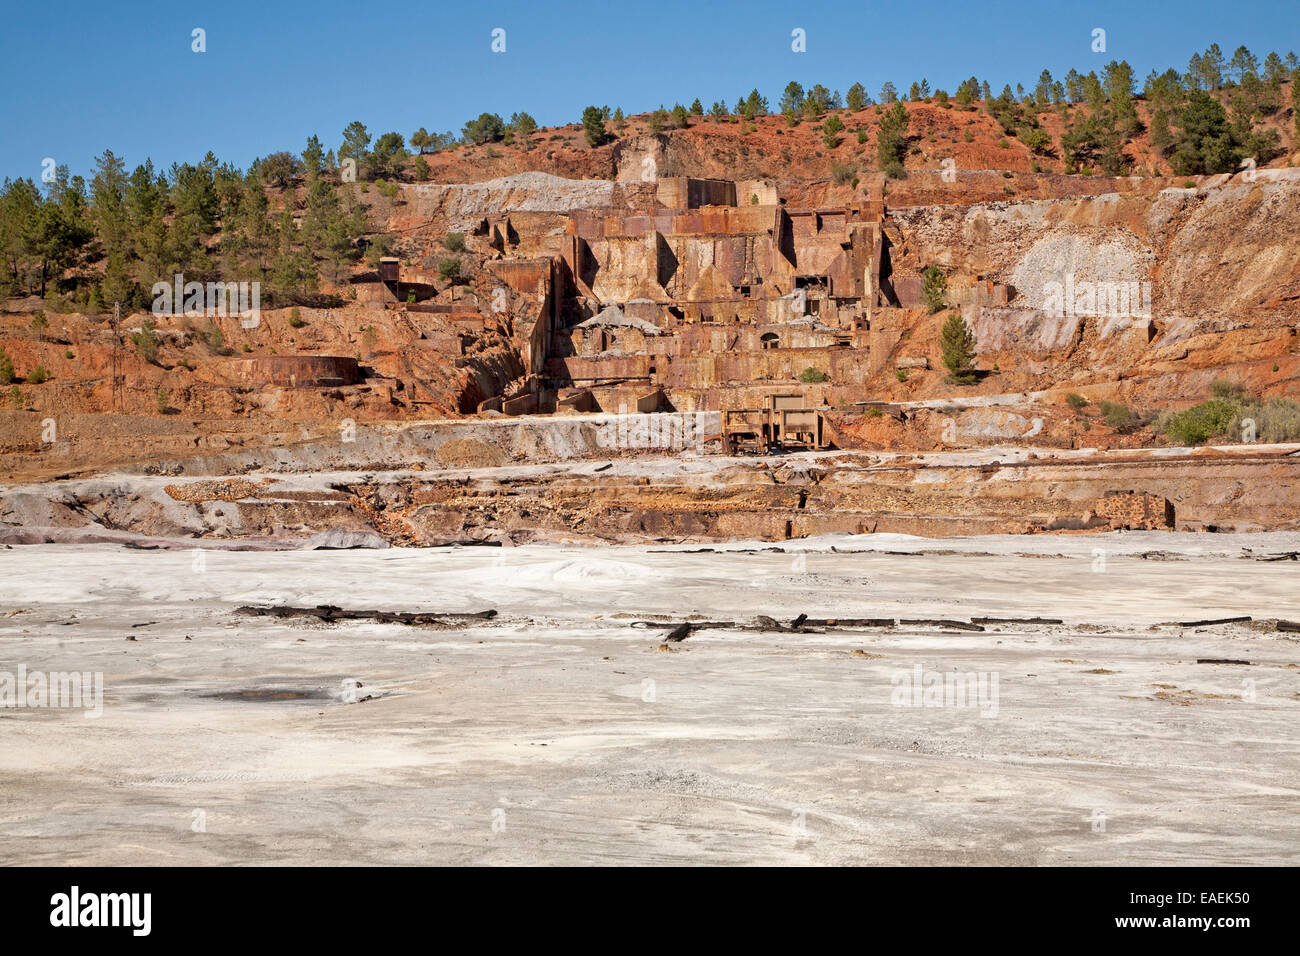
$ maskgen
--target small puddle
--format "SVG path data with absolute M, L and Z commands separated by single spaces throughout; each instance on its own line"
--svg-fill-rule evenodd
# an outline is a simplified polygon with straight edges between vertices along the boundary
M 251 689 L 199 695 L 205 698 L 228 701 L 249 702 L 274 702 L 308 700 L 323 700 L 330 699 L 327 694 L 319 690 L 263 689 Z

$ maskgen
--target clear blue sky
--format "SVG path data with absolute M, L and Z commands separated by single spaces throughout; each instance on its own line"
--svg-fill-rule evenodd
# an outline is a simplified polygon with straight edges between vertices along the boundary
M 222 2 L 188 12 L 172 1 L 116 5 L 69 0 L 62 4 L 8 3 L 1 37 L 0 176 L 38 178 L 46 156 L 84 176 L 106 146 L 133 166 L 151 156 L 157 166 L 201 158 L 207 150 L 244 168 L 254 158 L 282 148 L 298 152 L 312 132 L 334 148 L 346 123 L 360 118 L 371 132 L 458 129 L 479 112 L 530 111 L 542 126 L 575 121 L 589 102 L 637 112 L 680 101 L 725 99 L 729 106 L 755 85 L 774 104 L 789 79 L 843 91 L 859 80 L 874 97 L 886 79 L 904 90 L 915 79 L 950 90 L 973 73 L 999 90 L 1004 83 L 1031 85 L 1045 66 L 1059 79 L 1071 66 L 1085 73 L 1113 59 L 1128 59 L 1140 80 L 1152 67 L 1185 69 L 1189 55 L 1217 41 L 1227 55 L 1243 43 L 1262 60 L 1267 51 L 1300 51 L 1300 4 L 1295 0 L 1096 0 L 1086 3 L 1034 0 L 848 2 L 737 0 L 614 0 L 610 3 L 510 2 Z M 791 52 L 791 30 L 806 30 L 807 53 Z M 191 30 L 206 29 L 206 53 L 191 52 Z M 506 29 L 506 53 L 491 52 L 491 30 Z M 1090 50 L 1094 27 L 1106 29 L 1105 54 Z

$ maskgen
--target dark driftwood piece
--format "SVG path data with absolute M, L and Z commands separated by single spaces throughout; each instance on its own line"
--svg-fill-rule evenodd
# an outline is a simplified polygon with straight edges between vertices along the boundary
M 1064 623 L 1062 619 L 1037 617 L 1027 618 L 983 617 L 972 617 L 971 622 L 975 624 L 1024 624 L 1047 625 L 1058 625 Z
M 978 624 L 942 619 L 902 619 L 899 623 L 903 625 L 944 627 L 966 631 L 981 632 L 985 631 L 984 627 Z
M 328 623 L 346 620 L 373 620 L 380 623 L 396 623 L 413 626 L 456 623 L 489 620 L 498 615 L 495 609 L 468 613 L 416 612 L 394 612 L 378 610 L 347 610 L 331 605 L 320 605 L 313 607 L 277 606 L 265 607 L 243 606 L 236 609 L 236 613 L 258 616 L 267 616 L 280 618 L 303 617 L 313 617 Z

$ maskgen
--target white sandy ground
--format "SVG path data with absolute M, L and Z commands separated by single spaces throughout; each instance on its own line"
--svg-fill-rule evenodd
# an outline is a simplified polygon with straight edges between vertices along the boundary
M 323 552 L 207 552 L 200 572 L 187 551 L 134 551 L 110 545 L 14 547 L 0 553 L 0 669 L 103 671 L 104 716 L 92 720 L 73 710 L 0 709 L 0 862 L 45 864 L 454 863 L 1266 864 L 1300 861 L 1300 637 L 1261 626 L 1156 627 L 1163 622 L 1212 617 L 1300 618 L 1300 563 L 1255 561 L 1244 555 L 1300 550 L 1300 535 L 1123 534 L 927 540 L 889 535 L 830 538 L 719 550 L 543 547 Z M 669 653 L 656 651 L 661 631 L 628 626 L 652 613 L 740 621 L 761 613 L 787 620 L 802 611 L 813 617 L 1047 616 L 1065 618 L 1064 626 L 997 625 L 979 634 L 924 626 L 814 634 L 701 630 Z M 238 617 L 240 603 L 329 603 L 349 608 L 501 612 L 497 620 L 458 630 Z M 966 707 L 896 707 L 890 678 L 919 664 L 927 671 L 997 674 L 997 716 Z M 319 694 L 306 700 L 234 702 L 204 695 L 275 688 Z M 341 682 L 355 678 L 375 700 L 343 703 Z M 1251 666 L 1196 664 L 1197 657 L 1249 659 Z

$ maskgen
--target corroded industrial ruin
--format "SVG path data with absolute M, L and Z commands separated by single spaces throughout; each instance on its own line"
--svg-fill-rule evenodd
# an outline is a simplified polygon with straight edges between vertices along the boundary
M 494 314 L 510 313 L 525 375 L 512 394 L 485 398 L 478 406 L 511 414 L 573 411 L 718 411 L 766 406 L 772 395 L 788 391 L 791 381 L 834 383 L 804 390 L 808 407 L 863 399 L 869 375 L 880 370 L 901 337 L 903 313 L 924 307 L 919 274 L 894 271 L 890 257 L 892 227 L 881 194 L 840 206 L 801 208 L 788 206 L 773 183 L 673 178 L 658 180 L 653 189 L 620 193 L 624 206 L 585 209 L 568 216 L 513 213 L 484 218 L 473 231 L 493 252 L 476 287 L 477 312 L 401 300 L 429 279 L 422 271 L 385 263 L 389 307 L 416 315 L 442 311 L 459 327 L 485 328 Z M 953 289 L 952 304 L 1006 305 L 1008 289 L 989 279 Z

